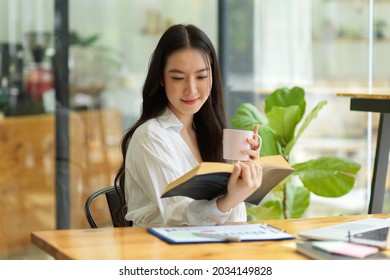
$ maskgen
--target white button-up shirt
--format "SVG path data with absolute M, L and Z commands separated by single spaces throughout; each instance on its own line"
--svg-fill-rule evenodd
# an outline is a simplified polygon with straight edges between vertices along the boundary
M 228 213 L 221 212 L 216 205 L 216 199 L 210 200 L 194 200 L 190 198 L 178 196 L 167 198 L 160 198 L 162 191 L 166 185 L 184 174 L 199 164 L 196 160 L 190 149 L 179 133 L 183 125 L 168 108 L 163 115 L 158 118 L 150 120 L 138 127 L 132 137 L 128 147 L 126 159 L 125 190 L 125 195 L 128 211 L 126 215 L 126 220 L 132 220 L 136 226 L 164 226 L 187 225 L 212 225 L 223 224 L 227 222 L 242 222 L 247 220 L 245 204 L 241 203 Z

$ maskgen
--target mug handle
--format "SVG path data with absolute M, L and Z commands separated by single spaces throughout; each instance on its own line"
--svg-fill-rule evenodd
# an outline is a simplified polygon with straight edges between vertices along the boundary
M 259 147 L 255 150 L 259 152 L 257 153 L 260 153 L 262 145 L 262 139 L 260 135 L 258 134 L 253 134 L 253 136 L 257 138 L 259 145 Z

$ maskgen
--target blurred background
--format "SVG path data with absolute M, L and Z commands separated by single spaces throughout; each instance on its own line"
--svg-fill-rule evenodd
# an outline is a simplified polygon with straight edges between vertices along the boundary
M 141 101 L 141 92 L 151 53 L 165 29 L 175 23 L 195 24 L 207 33 L 217 48 L 223 72 L 228 119 L 232 119 L 239 104 L 250 101 L 263 111 L 265 97 L 277 88 L 298 86 L 305 89 L 307 105 L 310 109 L 323 99 L 329 102 L 298 142 L 291 161 L 298 162 L 322 155 L 333 155 L 351 158 L 362 165 L 352 192 L 340 198 L 322 198 L 313 196 L 306 217 L 367 213 L 379 114 L 350 111 L 349 99 L 335 96 L 341 92 L 364 93 L 390 93 L 390 19 L 390 0 L 142 0 L 0 0 L 0 206 L 0 259 L 33 259 L 50 258 L 30 244 L 31 231 L 70 228 L 89 228 L 84 215 L 84 202 L 92 192 L 111 184 L 121 161 L 119 145 L 123 133 L 138 117 Z M 109 220 L 103 200 L 93 205 L 101 223 Z M 390 211 L 389 198 L 390 181 L 387 177 L 384 213 Z

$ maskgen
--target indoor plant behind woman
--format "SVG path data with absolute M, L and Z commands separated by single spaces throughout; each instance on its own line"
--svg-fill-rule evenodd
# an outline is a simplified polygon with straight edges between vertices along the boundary
M 353 187 L 355 183 L 355 177 L 361 165 L 347 158 L 325 156 L 315 159 L 300 163 L 291 163 L 291 153 L 296 143 L 305 130 L 318 113 L 328 102 L 320 101 L 305 117 L 306 103 L 304 89 L 299 87 L 288 88 L 283 87 L 275 90 L 265 100 L 264 114 L 251 103 L 242 103 L 238 108 L 235 115 L 231 120 L 232 127 L 249 130 L 260 123 L 259 134 L 263 140 L 261 156 L 281 154 L 290 164 L 296 170 L 273 191 L 274 198 L 267 201 L 262 205 L 257 207 L 247 207 L 248 216 L 253 220 L 295 218 L 301 218 L 310 204 L 310 192 L 323 197 L 339 197 L 348 193 Z

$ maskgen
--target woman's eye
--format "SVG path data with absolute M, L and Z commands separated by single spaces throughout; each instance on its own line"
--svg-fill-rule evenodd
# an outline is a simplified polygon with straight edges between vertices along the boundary
M 182 80 L 184 78 L 180 77 L 172 77 L 173 80 Z
M 203 79 L 207 79 L 209 77 L 205 76 L 199 76 L 198 79 L 203 80 Z

